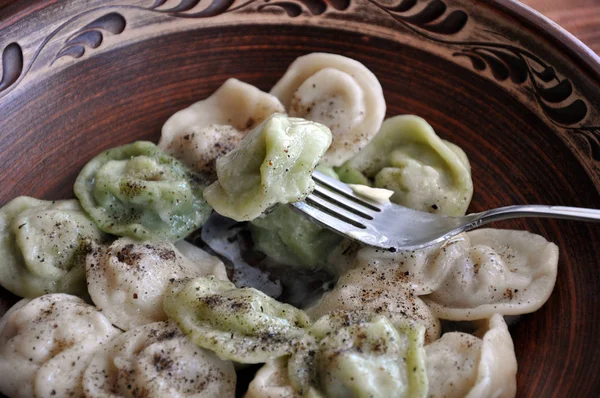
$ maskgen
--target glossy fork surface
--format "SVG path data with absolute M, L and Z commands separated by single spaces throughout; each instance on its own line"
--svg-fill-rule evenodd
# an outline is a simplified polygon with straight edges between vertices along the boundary
M 539 205 L 521 205 L 502 207 L 460 217 L 448 217 L 415 210 L 392 203 L 382 203 L 364 196 L 358 195 L 346 184 L 315 171 L 312 176 L 316 184 L 315 190 L 302 202 L 292 203 L 293 207 L 329 229 L 365 244 L 390 250 L 413 250 L 426 247 L 441 242 L 461 233 L 491 222 L 506 219 L 528 217 L 540 217 L 569 219 L 585 221 L 600 221 L 600 210 L 583 208 Z

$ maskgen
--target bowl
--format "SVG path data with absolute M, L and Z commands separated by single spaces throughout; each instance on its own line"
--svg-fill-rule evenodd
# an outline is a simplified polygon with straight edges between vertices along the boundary
M 81 167 L 99 151 L 138 139 L 157 140 L 163 123 L 171 114 L 212 93 L 227 77 L 235 77 L 267 91 L 297 56 L 316 51 L 338 53 L 361 61 L 377 75 L 384 89 L 389 115 L 416 113 L 430 122 L 438 134 L 462 146 L 471 160 L 475 190 L 470 212 L 508 204 L 551 204 L 600 208 L 600 59 L 559 26 L 517 2 L 502 0 L 483 2 L 436 0 L 71 0 L 31 0 L 0 8 L 0 206 L 19 194 L 52 200 L 72 197 L 72 184 Z M 499 223 L 495 227 L 525 229 L 542 235 L 560 246 L 558 281 L 551 297 L 540 311 L 524 316 L 511 327 L 518 363 L 518 396 L 595 396 L 600 390 L 600 339 L 600 278 L 597 271 L 600 254 L 600 229 L 598 225 L 556 220 L 525 219 Z M 3 290 L 0 312 L 17 299 Z

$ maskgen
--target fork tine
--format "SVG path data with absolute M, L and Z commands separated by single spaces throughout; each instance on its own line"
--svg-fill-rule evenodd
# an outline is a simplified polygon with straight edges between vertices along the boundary
M 339 215 L 332 215 L 315 206 L 308 201 L 291 203 L 293 210 L 301 212 L 310 217 L 318 223 L 327 228 L 343 235 L 350 239 L 358 241 L 364 244 L 382 248 L 389 249 L 390 245 L 389 239 L 374 229 L 372 225 L 367 224 L 361 228 L 356 226 L 352 223 L 348 223 L 341 219 Z
M 330 190 L 323 186 L 317 184 L 313 192 L 313 195 L 317 196 L 351 212 L 365 219 L 372 220 L 375 212 L 369 209 L 362 205 L 359 205 L 356 201 L 348 200 L 345 196 Z
M 348 235 L 349 232 L 354 231 L 362 231 L 362 229 L 353 225 L 354 224 L 347 223 L 335 216 L 329 214 L 305 201 L 299 202 L 290 203 L 292 207 L 310 217 L 327 228 L 335 231 L 344 235 Z
M 311 194 L 305 199 L 305 203 L 306 202 L 314 207 L 316 207 L 322 211 L 329 214 L 338 219 L 338 221 L 342 221 L 361 229 L 365 229 L 367 227 L 363 224 L 366 220 L 355 214 L 342 208 L 331 202 L 325 200 L 317 196 Z
M 338 193 L 359 204 L 373 211 L 380 212 L 381 210 L 378 206 L 376 202 L 371 201 L 365 198 L 357 196 L 351 188 L 346 184 L 333 178 L 329 177 L 318 171 L 314 171 L 312 175 L 313 180 L 319 184 L 333 191 Z

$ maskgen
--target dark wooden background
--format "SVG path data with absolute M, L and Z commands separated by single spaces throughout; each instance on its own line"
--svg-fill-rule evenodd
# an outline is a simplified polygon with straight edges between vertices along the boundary
M 568 30 L 576 36 L 597 53 L 600 54 L 600 0 L 522 0 L 522 2 L 537 10 Z M 0 0 L 0 9 L 18 1 L 33 1 L 31 0 Z

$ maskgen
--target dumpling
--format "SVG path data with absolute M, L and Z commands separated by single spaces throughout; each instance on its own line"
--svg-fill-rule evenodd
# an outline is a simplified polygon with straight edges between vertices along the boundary
M 391 201 L 413 209 L 452 216 L 464 215 L 469 205 L 473 191 L 470 166 L 466 155 L 459 147 L 441 139 L 436 135 L 432 127 L 422 118 L 412 115 L 402 115 L 387 119 L 383 123 L 380 130 L 367 146 L 337 170 L 342 182 L 369 185 L 394 191 Z
M 252 288 L 236 288 L 232 282 L 220 281 L 213 277 L 196 279 L 176 285 L 166 297 L 163 305 L 165 311 L 198 346 L 214 351 L 221 359 L 229 359 L 242 363 L 259 363 L 285 355 L 293 347 L 294 343 L 305 335 L 305 329 L 309 324 L 308 316 L 302 311 L 290 305 L 281 303 Z
M 252 381 L 249 385 L 245 398 L 300 398 L 292 386 L 288 376 L 288 356 L 268 361 L 255 375 Z
M 458 332 L 450 332 L 444 334 L 440 339 L 425 347 L 426 355 L 427 372 L 429 381 L 429 387 L 428 398 L 462 398 L 466 396 L 471 388 L 475 383 L 477 376 L 477 367 L 482 347 L 482 340 L 474 335 Z
M 86 264 L 88 289 L 93 302 L 115 325 L 124 330 L 128 330 L 141 325 L 166 320 L 167 316 L 162 308 L 163 297 L 173 283 L 180 280 L 204 276 L 213 275 L 220 279 L 227 280 L 225 268 L 221 261 L 197 248 L 191 248 L 192 244 L 179 242 L 177 245 L 184 248 L 190 258 L 185 256 L 170 242 L 140 242 L 127 238 L 121 238 L 108 246 L 95 246 L 87 257 Z
M 321 161 L 330 166 L 339 166 L 349 159 L 368 143 L 371 138 L 378 132 L 386 112 L 386 106 L 381 85 L 373 73 L 358 61 L 339 55 L 323 53 L 313 53 L 298 58 L 291 64 L 285 74 L 275 85 L 271 91 L 284 105 L 290 116 L 299 117 L 321 123 L 330 128 L 333 135 L 333 143 Z
M 480 229 L 466 233 L 465 238 L 468 242 L 468 249 L 451 264 L 451 268 L 436 290 L 423 298 L 438 318 L 452 320 L 472 320 L 488 318 L 492 313 L 499 313 L 503 315 L 518 315 L 536 311 L 547 301 L 554 287 L 557 275 L 558 247 L 541 236 L 524 231 L 492 229 Z
M 217 160 L 217 170 L 218 180 L 204 190 L 204 199 L 220 214 L 238 221 L 250 221 L 275 204 L 293 202 L 303 200 L 314 188 L 314 183 L 311 177 L 315 167 L 331 143 L 331 132 L 323 125 L 296 118 L 290 118 L 276 113 L 251 131 L 234 150 Z
M 441 329 L 440 322 L 423 301 L 404 285 L 390 281 L 365 279 L 361 281 L 362 270 L 356 269 L 346 273 L 346 278 L 340 280 L 332 291 L 326 294 L 314 305 L 306 310 L 309 316 L 314 320 L 337 311 L 356 311 L 371 315 L 375 314 L 386 316 L 394 325 L 406 323 L 408 321 L 418 324 L 426 328 L 425 341 L 429 343 L 435 341 L 440 335 Z M 352 284 L 345 283 L 346 280 L 353 280 Z
M 302 215 L 295 212 L 285 205 L 280 205 L 267 214 L 252 221 L 250 228 L 255 248 L 278 262 L 286 265 L 313 268 L 318 268 L 324 266 L 330 253 L 342 240 L 341 236 L 324 228 Z
M 235 370 L 232 362 L 220 360 L 214 353 L 195 346 L 172 322 L 159 322 L 138 327 L 123 334 L 104 346 L 94 357 L 83 374 L 83 386 L 86 397 L 90 398 L 121 397 L 168 397 L 172 398 L 185 397 L 234 397 L 236 382 Z
M 139 141 L 105 151 L 87 163 L 77 178 L 74 188 L 75 194 L 81 202 L 82 206 L 99 228 L 106 232 L 119 236 L 126 236 L 142 240 L 166 240 L 175 241 L 183 238 L 203 224 L 210 214 L 211 209 L 204 200 L 202 195 L 206 182 L 202 177 L 174 158 L 162 152 L 151 142 Z
M 401 285 L 414 294 L 419 296 L 428 294 L 438 289 L 447 274 L 455 267 L 455 263 L 459 262 L 470 249 L 470 241 L 465 234 L 460 234 L 440 244 L 417 250 L 391 252 L 387 250 L 370 247 L 364 247 L 358 251 L 349 266 L 338 271 L 342 274 L 339 280 L 339 284 L 363 284 L 367 286 L 386 286 L 390 288 Z M 348 268 L 353 269 L 347 273 Z
M 100 312 L 77 297 L 65 294 L 51 294 L 32 299 L 23 299 L 10 309 L 0 320 L 0 393 L 13 398 L 58 396 L 56 397 L 83 396 L 81 378 L 86 366 L 102 345 L 122 333 Z
M 506 324 L 502 316 L 497 313 L 486 320 L 484 327 L 478 333 L 480 337 L 458 332 L 445 333 L 439 340 L 425 347 L 426 354 L 427 374 L 429 385 L 428 398 L 513 398 L 516 394 L 516 383 L 517 363 L 512 340 Z
M 201 249 L 197 246 L 186 241 L 182 240 L 175 243 L 174 245 L 178 252 L 184 256 L 188 260 L 195 264 L 197 268 L 201 268 L 204 275 L 213 275 L 218 279 L 228 281 L 228 277 L 226 268 L 222 261 L 217 257 L 212 255 Z
M 20 297 L 35 297 L 49 293 L 62 292 L 80 295 L 86 295 L 85 276 L 85 256 L 88 249 L 88 241 L 102 242 L 106 237 L 87 216 L 76 200 L 46 201 L 23 196 L 14 199 L 0 209 L 0 285 Z
M 164 125 L 158 146 L 167 153 L 180 160 L 185 164 L 204 176 L 211 182 L 217 179 L 215 167 L 216 159 L 232 150 L 248 132 L 274 113 L 285 113 L 284 107 L 275 96 L 264 92 L 249 84 L 230 78 L 214 93 L 210 97 L 195 103 L 171 116 Z
M 290 382 L 299 395 L 318 397 L 407 397 L 411 398 L 426 397 L 428 386 L 425 367 L 424 330 L 422 326 L 410 323 L 393 325 L 385 316 L 366 317 L 352 312 L 340 312 L 320 318 L 311 328 L 310 332 L 314 342 L 306 339 L 306 344 L 297 347 L 287 364 Z

